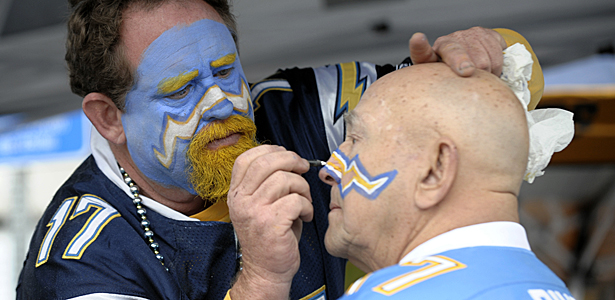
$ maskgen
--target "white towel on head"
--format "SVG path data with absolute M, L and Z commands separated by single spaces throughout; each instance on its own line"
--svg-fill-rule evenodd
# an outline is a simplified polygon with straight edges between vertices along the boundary
M 535 177 L 543 175 L 544 171 L 551 159 L 554 152 L 558 152 L 564 149 L 571 141 L 574 135 L 573 113 L 562 109 L 550 108 L 544 109 L 536 109 L 529 112 L 526 110 L 526 116 L 528 123 L 530 141 L 528 161 L 525 174 L 524 179 L 530 183 L 534 182 Z M 531 78 L 533 61 L 531 55 L 524 45 L 517 43 L 504 50 L 504 58 L 503 71 L 500 77 L 510 87 L 526 109 L 529 103 L 531 96 L 529 89 L 528 82 Z

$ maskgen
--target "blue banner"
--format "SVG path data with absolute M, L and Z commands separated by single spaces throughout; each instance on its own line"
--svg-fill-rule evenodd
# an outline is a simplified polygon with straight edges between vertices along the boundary
M 89 154 L 89 138 L 91 127 L 90 123 L 81 110 L 71 112 L 20 125 L 12 130 L 0 133 L 0 163 L 22 163 L 32 161 L 56 159 L 68 159 L 72 158 L 79 159 L 84 157 Z

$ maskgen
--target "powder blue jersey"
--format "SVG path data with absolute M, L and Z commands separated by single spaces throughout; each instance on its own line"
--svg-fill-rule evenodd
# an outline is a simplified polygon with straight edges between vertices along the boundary
M 371 273 L 356 281 L 347 292 L 342 300 L 375 299 L 433 299 L 512 300 L 526 299 L 531 300 L 574 300 L 563 282 L 530 251 L 521 248 L 507 247 L 479 246 L 452 250 L 411 262 L 391 266 Z

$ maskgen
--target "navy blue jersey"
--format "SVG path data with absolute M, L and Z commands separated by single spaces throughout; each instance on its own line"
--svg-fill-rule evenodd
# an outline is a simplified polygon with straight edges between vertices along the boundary
M 231 284 L 237 268 L 235 239 L 231 223 L 180 221 L 167 218 L 151 210 L 146 211 L 168 271 L 158 262 L 143 235 L 139 217 L 130 197 L 103 174 L 91 156 L 81 165 L 58 191 L 36 227 L 19 280 L 17 291 L 17 299 L 63 299 L 95 293 L 107 293 L 155 299 L 223 299 Z M 393 66 L 378 67 L 370 64 L 353 62 L 314 69 L 295 69 L 280 71 L 270 78 L 253 86 L 253 98 L 258 138 L 263 142 L 281 145 L 307 159 L 316 158 L 326 160 L 344 137 L 343 113 L 353 108 L 368 85 L 385 73 L 394 70 Z M 315 168 L 304 175 L 311 187 L 314 209 L 314 221 L 304 224 L 300 244 L 301 264 L 291 289 L 291 299 L 335 299 L 343 294 L 345 260 L 330 256 L 326 251 L 323 242 L 326 229 L 329 203 L 329 187 L 320 181 Z
M 530 251 L 520 248 L 508 247 L 480 246 L 457 249 L 426 257 L 420 260 L 402 263 L 376 271 L 361 278 L 350 287 L 343 300 L 366 299 L 462 299 L 485 300 L 489 299 L 566 300 L 574 300 L 563 282 Z
M 17 299 L 64 299 L 92 293 L 105 293 L 137 296 L 152 299 L 222 299 L 229 288 L 236 265 L 236 255 L 233 229 L 230 223 L 178 221 L 164 217 L 152 210 L 147 210 L 147 215 L 169 272 L 158 262 L 143 235 L 139 217 L 131 198 L 108 179 L 98 168 L 91 156 L 81 165 L 58 191 L 36 227 L 19 280 L 17 291 Z

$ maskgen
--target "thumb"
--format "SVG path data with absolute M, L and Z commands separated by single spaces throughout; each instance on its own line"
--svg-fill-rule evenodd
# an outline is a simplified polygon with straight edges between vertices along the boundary
M 438 62 L 439 58 L 431 46 L 425 34 L 419 32 L 414 34 L 409 41 L 409 45 L 410 57 L 413 64 L 416 64 L 432 62 Z

